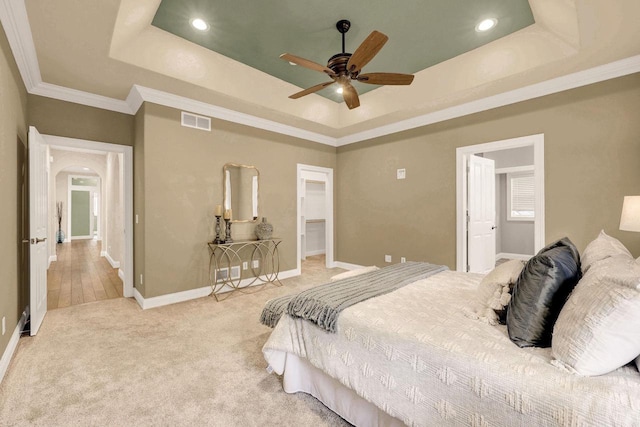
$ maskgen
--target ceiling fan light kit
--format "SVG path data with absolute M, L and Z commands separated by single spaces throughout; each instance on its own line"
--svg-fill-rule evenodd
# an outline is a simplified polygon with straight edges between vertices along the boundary
M 333 81 L 322 83 L 293 94 L 288 98 L 295 99 L 316 92 L 335 83 L 341 85 L 343 98 L 349 109 L 357 108 L 360 104 L 358 93 L 351 82 L 356 81 L 367 84 L 386 85 L 410 85 L 415 77 L 411 74 L 389 73 L 375 73 L 359 74 L 363 67 L 372 60 L 388 40 L 387 36 L 377 31 L 373 31 L 352 54 L 345 51 L 345 35 L 351 25 L 350 21 L 344 19 L 336 22 L 336 28 L 342 35 L 342 52 L 332 56 L 325 66 L 309 60 L 286 53 L 282 54 L 280 58 L 309 69 L 326 73 Z

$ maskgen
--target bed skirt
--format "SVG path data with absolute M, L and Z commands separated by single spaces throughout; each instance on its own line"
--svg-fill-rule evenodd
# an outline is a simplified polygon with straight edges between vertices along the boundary
M 290 353 L 284 353 L 285 363 L 283 378 L 283 387 L 285 392 L 290 393 L 303 392 L 313 396 L 334 412 L 353 425 L 360 427 L 395 427 L 406 426 L 403 422 L 387 414 L 371 403 L 363 399 L 354 392 L 312 365 L 305 359 Z

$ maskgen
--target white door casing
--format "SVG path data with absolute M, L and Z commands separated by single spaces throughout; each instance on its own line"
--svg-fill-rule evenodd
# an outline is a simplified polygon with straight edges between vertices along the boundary
M 491 159 L 471 155 L 469 159 L 468 178 L 468 259 L 469 271 L 480 273 L 490 271 L 495 265 L 495 248 L 496 244 L 495 235 L 496 222 L 495 201 L 495 162 Z
M 47 312 L 47 283 L 48 249 L 46 239 L 48 235 L 48 191 L 49 169 L 49 150 L 48 146 L 42 137 L 34 127 L 29 127 L 29 196 L 30 204 L 29 208 L 30 228 L 30 300 L 29 308 L 31 318 L 30 323 L 30 335 L 36 335 Z
M 534 169 L 535 193 L 534 245 L 534 252 L 538 251 L 545 246 L 545 219 L 544 174 L 544 134 L 536 134 L 503 140 L 456 148 L 456 271 L 467 271 L 467 221 L 466 217 L 467 205 L 467 166 L 469 156 L 475 153 L 483 153 L 530 146 L 534 148 L 534 160 L 533 165 Z
M 322 174 L 325 185 L 325 203 L 326 213 L 325 224 L 326 260 L 325 264 L 327 268 L 331 268 L 335 267 L 333 246 L 334 242 L 333 217 L 334 213 L 333 204 L 333 169 L 323 167 L 301 164 L 297 164 L 297 211 L 297 274 L 301 274 L 301 262 L 303 250 L 302 244 L 305 243 L 303 235 L 305 226 L 304 221 L 304 203 L 303 196 L 306 191 L 306 180 L 302 178 L 304 173 L 318 174 Z

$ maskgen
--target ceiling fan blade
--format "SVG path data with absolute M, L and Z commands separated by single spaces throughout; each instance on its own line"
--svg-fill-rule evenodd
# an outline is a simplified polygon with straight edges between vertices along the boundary
M 335 75 L 333 71 L 327 67 L 312 61 L 286 53 L 280 55 L 281 60 L 282 59 L 303 67 L 313 70 L 323 72 L 331 76 Z
M 414 75 L 409 74 L 393 73 L 387 73 L 381 72 L 379 73 L 369 73 L 361 74 L 357 76 L 357 81 L 363 83 L 381 85 L 410 85 L 414 79 Z
M 335 81 L 330 81 L 332 82 L 327 82 L 319 84 L 296 93 L 290 96 L 288 97 L 292 99 L 297 99 L 304 96 L 318 91 L 330 85 L 335 83 Z
M 372 60 L 374 56 L 378 53 L 387 41 L 388 37 L 384 34 L 374 30 L 362 43 L 351 56 L 347 64 L 347 70 L 352 73 L 360 71 L 366 64 Z
M 350 110 L 359 107 L 360 103 L 358 94 L 355 88 L 349 83 L 343 83 L 343 97 L 346 104 Z

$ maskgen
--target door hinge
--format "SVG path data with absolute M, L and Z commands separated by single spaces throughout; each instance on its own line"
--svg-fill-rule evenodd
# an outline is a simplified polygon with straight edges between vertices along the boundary
M 470 270 L 470 265 L 467 265 L 466 268 L 466 272 L 469 272 Z
M 470 219 L 469 212 L 467 209 L 466 214 L 466 219 L 467 225 L 470 221 Z

